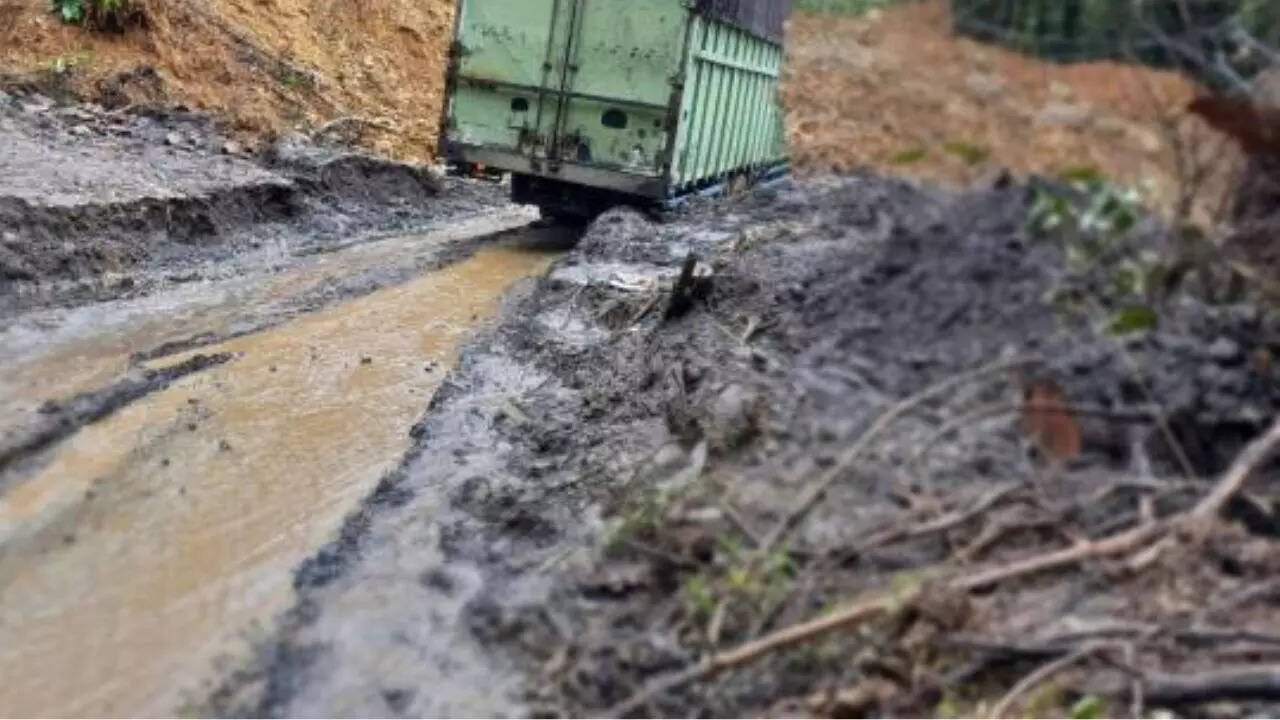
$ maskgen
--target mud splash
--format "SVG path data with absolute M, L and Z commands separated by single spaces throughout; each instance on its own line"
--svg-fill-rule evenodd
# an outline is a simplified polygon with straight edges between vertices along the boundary
M 217 657 L 232 659 L 247 649 L 247 630 L 267 621 L 289 605 L 292 567 L 332 536 L 347 511 L 398 461 L 409 444 L 408 432 L 476 322 L 493 314 L 505 288 L 518 279 L 544 270 L 553 254 L 494 246 L 442 271 L 307 315 L 275 328 L 190 352 L 236 354 L 233 362 L 183 379 L 67 439 L 42 469 L 0 499 L 0 674 L 17 680 L 0 687 L 0 709 L 15 715 L 149 715 L 173 713 Z M 153 361 L 156 367 L 184 360 L 183 355 Z

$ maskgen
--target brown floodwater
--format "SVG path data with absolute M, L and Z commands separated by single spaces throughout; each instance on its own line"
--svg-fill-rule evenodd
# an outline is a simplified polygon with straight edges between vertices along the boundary
M 201 691 L 218 658 L 235 659 L 248 650 L 248 642 L 292 602 L 292 568 L 334 536 L 343 518 L 401 458 L 409 444 L 408 432 L 477 323 L 493 315 L 505 290 L 516 280 L 545 271 L 552 253 L 491 246 L 471 258 L 414 280 L 329 306 L 267 330 L 190 352 L 232 352 L 232 362 L 187 377 L 80 430 L 56 446 L 36 472 L 10 485 L 0 499 L 0 678 L 0 715 L 166 715 L 179 711 Z M 87 383 L 109 373 L 103 368 L 78 369 L 76 361 L 107 341 L 89 336 L 82 347 L 68 342 L 45 367 Z M 157 366 L 182 361 L 188 353 L 152 361 Z M 101 364 L 111 369 L 122 361 L 114 355 Z

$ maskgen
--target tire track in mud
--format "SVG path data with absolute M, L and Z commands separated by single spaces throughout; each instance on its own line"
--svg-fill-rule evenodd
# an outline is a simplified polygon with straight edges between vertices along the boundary
M 118 409 L 149 394 L 166 389 L 176 380 L 229 361 L 234 357 L 229 352 L 210 355 L 198 354 L 176 364 L 158 369 L 144 369 L 103 389 L 79 394 L 64 402 L 50 401 L 41 408 L 40 422 L 34 427 L 30 428 L 16 440 L 0 445 L 0 473 L 74 433 L 83 426 L 105 418 Z
M 138 377 L 153 379 L 152 392 L 130 395 L 92 422 L 42 442 L 41 463 L 0 497 L 0 673 L 30 681 L 0 688 L 0 709 L 23 715 L 166 714 L 174 712 L 216 658 L 238 656 L 257 627 L 287 609 L 293 568 L 336 534 L 344 516 L 400 460 L 410 442 L 408 431 L 453 360 L 458 345 L 492 314 L 510 282 L 545 269 L 554 255 L 507 244 L 473 248 L 475 254 L 403 283 L 350 294 L 296 286 L 292 292 L 315 296 L 308 309 L 266 329 L 233 334 L 215 344 L 135 345 Z M 73 419 L 87 419 L 80 397 L 63 405 Z M 167 369 L 203 366 L 204 372 L 177 377 Z

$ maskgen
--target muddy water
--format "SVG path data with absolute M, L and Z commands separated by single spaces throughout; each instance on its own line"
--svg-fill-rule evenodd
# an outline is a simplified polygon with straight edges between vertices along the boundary
M 242 654 L 255 625 L 267 622 L 290 604 L 291 569 L 333 535 L 346 514 L 398 460 L 408 445 L 407 433 L 477 321 L 492 315 L 504 290 L 515 280 L 544 270 L 551 254 L 495 247 L 439 272 L 310 314 L 268 330 L 199 350 L 236 353 L 235 361 L 181 380 L 80 431 L 55 448 L 47 464 L 0 497 L 0 678 L 0 715 L 155 715 L 175 712 L 209 672 L 214 659 Z
M 445 244 L 514 229 L 530 223 L 534 216 L 522 208 L 511 208 L 457 221 L 429 232 L 353 245 L 338 251 L 290 262 L 267 253 L 261 258 L 264 273 L 181 287 L 171 292 L 128 301 L 91 305 L 71 310 L 42 313 L 0 329 L 0 437 L 27 422 L 42 402 L 100 388 L 127 369 L 132 354 L 204 334 L 222 336 L 269 321 L 273 314 L 287 313 L 300 296 L 320 292 L 345 278 L 390 271 L 439 252 Z

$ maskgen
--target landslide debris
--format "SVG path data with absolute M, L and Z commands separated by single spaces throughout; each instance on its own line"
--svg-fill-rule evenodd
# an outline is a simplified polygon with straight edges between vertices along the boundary
M 906 2 L 863 14 L 795 14 L 789 29 L 789 56 L 783 91 L 789 119 L 789 138 L 796 167 L 811 172 L 867 168 L 961 188 L 983 183 L 1006 168 L 1018 176 L 1052 175 L 1086 166 L 1144 191 L 1154 208 L 1171 214 L 1185 192 L 1194 200 L 1193 219 L 1205 225 L 1219 219 L 1221 200 L 1231 192 L 1244 160 L 1229 139 L 1186 111 L 1196 91 L 1193 82 L 1175 73 L 1119 62 L 1058 63 L 953 35 L 945 1 Z M 1193 182 L 1184 175 L 1187 167 L 1207 174 Z
M 862 597 L 890 596 L 866 622 L 711 678 L 696 678 L 621 709 L 647 715 L 989 713 L 997 704 L 1061 715 L 1083 701 L 1120 714 L 1141 703 L 1118 664 L 1147 674 L 1150 706 L 1196 712 L 1225 699 L 1242 713 L 1267 711 L 1243 684 L 1194 685 L 1215 662 L 1242 678 L 1273 651 L 1277 468 L 1265 463 L 1195 540 L 1160 530 L 1203 500 L 1218 477 L 1272 421 L 1280 393 L 1269 357 L 1280 343 L 1277 317 L 1252 301 L 1209 303 L 1187 290 L 1161 307 L 1158 326 L 1116 336 L 1104 318 L 1064 311 L 1048 291 L 1074 279 L 1063 244 L 1034 238 L 1024 229 L 1036 193 L 1021 186 L 956 194 L 866 175 L 803 180 L 692 210 L 664 225 L 623 209 L 603 215 L 546 277 L 514 294 L 497 326 L 467 350 L 415 429 L 415 447 L 329 546 L 297 573 L 298 604 L 258 659 L 213 693 L 212 708 L 228 714 L 597 714 L 631 698 L 647 683 L 697 666 L 699 659 L 813 618 Z M 1080 552 L 1040 573 L 930 594 L 926 582 L 1006 570 L 1009 563 L 1059 551 Z M 683 268 L 693 265 L 711 286 L 682 312 L 666 312 Z M 1018 680 L 1058 657 L 1072 660 L 1028 695 L 1002 697 Z M 1158 223 L 1143 223 L 1131 239 L 1150 248 L 1170 241 Z M 812 507 L 795 508 L 819 478 L 831 483 Z M 1126 552 L 1080 550 L 1121 534 Z M 458 691 L 480 676 L 491 690 L 482 697 Z
M 44 0 L 11 0 L 0 9 L 0 77 L 36 83 L 49 92 L 58 90 L 114 108 L 180 106 L 216 117 L 244 141 L 257 147 L 292 132 L 326 128 L 326 137 L 357 142 L 362 148 L 403 161 L 423 163 L 432 157 L 443 88 L 443 66 L 452 27 L 452 0 L 388 0 L 381 2 L 312 2 L 308 0 L 173 0 L 146 3 L 147 22 L 122 34 L 92 32 L 62 23 Z

